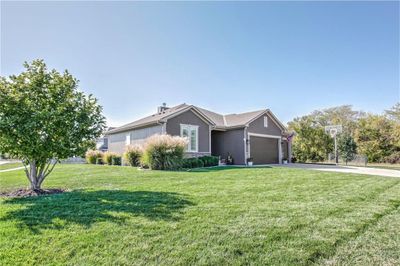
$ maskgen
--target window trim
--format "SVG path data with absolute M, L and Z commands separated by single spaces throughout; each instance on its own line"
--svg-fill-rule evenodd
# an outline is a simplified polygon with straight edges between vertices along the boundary
M 192 130 L 195 130 L 196 134 L 196 145 L 195 149 L 192 149 L 191 145 L 190 136 L 187 137 L 189 142 L 187 147 L 186 152 L 198 152 L 199 144 L 199 137 L 198 130 L 199 126 L 197 125 L 184 124 L 180 124 L 180 136 L 183 137 L 183 130 L 187 128 L 189 135 Z
M 131 143 L 131 134 L 129 133 L 125 135 L 125 145 L 130 145 Z
M 264 127 L 267 128 L 268 128 L 268 116 L 265 115 L 263 118 Z

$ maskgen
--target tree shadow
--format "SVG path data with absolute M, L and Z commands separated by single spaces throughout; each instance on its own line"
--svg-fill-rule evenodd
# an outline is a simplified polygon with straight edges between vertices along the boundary
M 132 216 L 138 216 L 153 220 L 176 221 L 180 219 L 182 212 L 185 207 L 195 205 L 181 194 L 169 192 L 137 191 L 113 190 L 88 191 L 79 190 L 55 195 L 21 198 L 13 198 L 5 200 L 2 204 L 14 204 L 21 205 L 17 209 L 7 212 L 0 220 L 0 221 L 15 220 L 19 227 L 27 228 L 36 233 L 40 233 L 40 230 L 49 228 L 56 229 L 62 229 L 68 224 L 76 224 L 88 227 L 95 223 L 105 221 L 109 221 L 117 223 L 123 223 Z
M 187 172 L 196 173 L 212 172 L 216 172 L 228 170 L 243 170 L 247 169 L 247 170 L 251 169 L 266 168 L 271 168 L 271 166 L 244 166 L 238 165 L 236 166 L 218 166 L 212 167 L 196 168 L 188 170 L 187 171 Z

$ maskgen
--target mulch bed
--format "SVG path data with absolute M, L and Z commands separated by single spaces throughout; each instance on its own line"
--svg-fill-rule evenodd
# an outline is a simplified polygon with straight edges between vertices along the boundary
M 0 192 L 0 197 L 27 197 L 45 195 L 58 194 L 62 193 L 66 191 L 65 189 L 42 189 L 38 190 L 24 189 L 17 189 L 19 190 L 4 192 Z

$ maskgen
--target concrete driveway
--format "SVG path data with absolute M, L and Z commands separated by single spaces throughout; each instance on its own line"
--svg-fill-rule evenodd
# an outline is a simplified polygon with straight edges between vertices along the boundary
M 306 169 L 322 171 L 348 173 L 363 174 L 380 176 L 395 177 L 400 177 L 400 171 L 398 170 L 397 170 L 374 168 L 365 167 L 347 166 L 325 165 L 311 164 L 292 163 L 294 164 L 280 165 L 279 166 L 281 167 Z

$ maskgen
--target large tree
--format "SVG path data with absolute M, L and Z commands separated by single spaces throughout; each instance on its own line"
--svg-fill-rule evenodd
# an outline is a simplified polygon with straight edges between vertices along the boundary
M 373 115 L 371 114 L 366 117 L 361 119 L 358 124 L 357 130 L 355 131 L 354 138 L 357 144 L 359 153 L 367 156 L 369 162 L 383 162 L 385 158 L 389 156 L 398 149 L 397 145 L 399 141 L 396 137 L 396 128 L 396 124 L 392 121 L 381 115 Z
M 0 150 L 21 159 L 25 166 L 25 171 L 32 190 L 39 190 L 45 178 L 50 174 L 57 162 L 61 159 L 76 155 L 81 155 L 90 147 L 95 139 L 100 136 L 105 126 L 105 119 L 102 113 L 102 107 L 98 105 L 97 100 L 91 95 L 86 95 L 78 90 L 78 80 L 67 71 L 60 73 L 55 70 L 48 70 L 43 60 L 36 60 L 31 63 L 24 63 L 25 71 L 19 74 L 0 78 Z
M 298 161 L 303 162 L 315 162 L 324 160 L 329 156 L 327 155 L 333 151 L 333 140 L 330 136 L 325 133 L 324 129 L 319 122 L 315 120 L 313 116 L 305 116 L 297 118 L 287 124 L 289 124 L 289 129 L 296 132 L 296 136 L 294 137 L 292 145 L 293 155 Z

